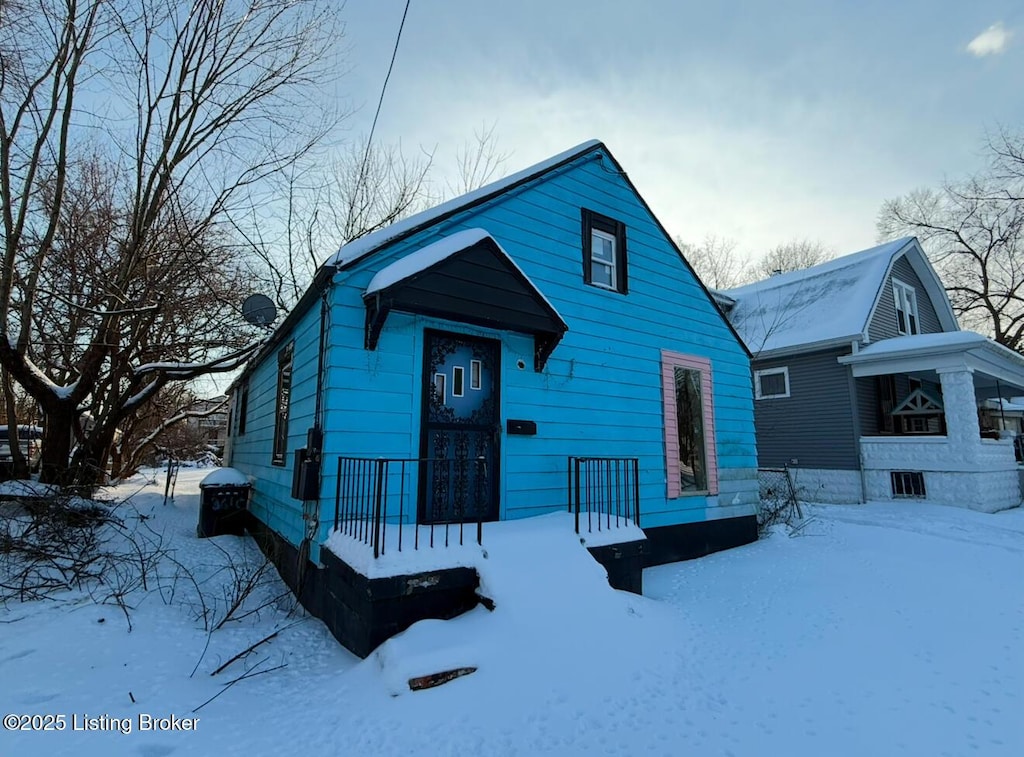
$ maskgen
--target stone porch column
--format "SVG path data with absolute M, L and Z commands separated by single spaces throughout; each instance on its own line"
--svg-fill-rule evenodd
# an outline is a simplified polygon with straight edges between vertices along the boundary
M 981 448 L 980 429 L 972 370 L 967 368 L 952 368 L 938 370 L 940 380 L 948 440 L 957 450 L 962 450 L 964 462 L 975 463 L 979 460 Z

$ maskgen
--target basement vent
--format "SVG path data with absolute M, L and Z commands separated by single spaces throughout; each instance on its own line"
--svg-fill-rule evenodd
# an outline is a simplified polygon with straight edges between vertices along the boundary
M 893 471 L 891 474 L 891 484 L 893 497 L 902 497 L 906 498 L 913 497 L 922 498 L 926 496 L 923 472 L 917 471 Z

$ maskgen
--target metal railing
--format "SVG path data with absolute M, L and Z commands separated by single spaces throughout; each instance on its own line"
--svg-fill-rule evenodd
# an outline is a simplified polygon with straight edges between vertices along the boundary
M 588 533 L 627 526 L 631 523 L 639 527 L 640 523 L 639 468 L 639 458 L 585 457 L 570 457 L 568 459 L 568 511 L 575 514 L 575 531 L 580 534 L 582 525 Z
M 389 543 L 400 552 L 408 546 L 409 537 L 408 530 L 412 530 L 412 548 L 417 551 L 421 546 L 421 531 L 425 531 L 423 547 L 441 546 L 441 535 L 443 531 L 443 546 L 448 547 L 457 536 L 459 545 L 464 544 L 466 526 L 475 527 L 475 541 L 482 545 L 482 518 L 466 520 L 466 497 L 472 483 L 486 477 L 486 464 L 484 460 L 452 458 L 390 458 L 338 457 L 334 529 L 373 548 L 374 559 L 386 553 Z M 417 516 L 417 507 L 421 466 L 427 466 L 426 473 L 430 478 L 452 484 L 452 489 L 441 493 L 451 519 L 421 525 Z M 438 497 L 438 492 L 430 492 L 429 496 Z

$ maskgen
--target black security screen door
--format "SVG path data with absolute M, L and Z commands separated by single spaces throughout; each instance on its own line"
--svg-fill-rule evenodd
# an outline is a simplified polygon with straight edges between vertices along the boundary
M 420 469 L 419 523 L 446 523 L 497 520 L 499 511 L 497 447 L 500 427 L 499 408 L 500 342 L 431 330 L 425 330 L 423 392 L 423 412 L 421 428 L 421 457 L 425 459 Z

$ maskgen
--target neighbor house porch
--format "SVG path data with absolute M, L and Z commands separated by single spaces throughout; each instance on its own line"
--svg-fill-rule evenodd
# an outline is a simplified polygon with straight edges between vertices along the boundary
M 1024 357 L 974 332 L 951 332 L 893 338 L 870 345 L 839 360 L 850 366 L 858 391 L 860 425 L 859 447 L 865 500 L 916 498 L 988 512 L 1015 507 L 1021 503 L 1021 479 L 1012 436 L 984 432 L 979 421 L 979 404 L 988 399 L 1024 394 Z

